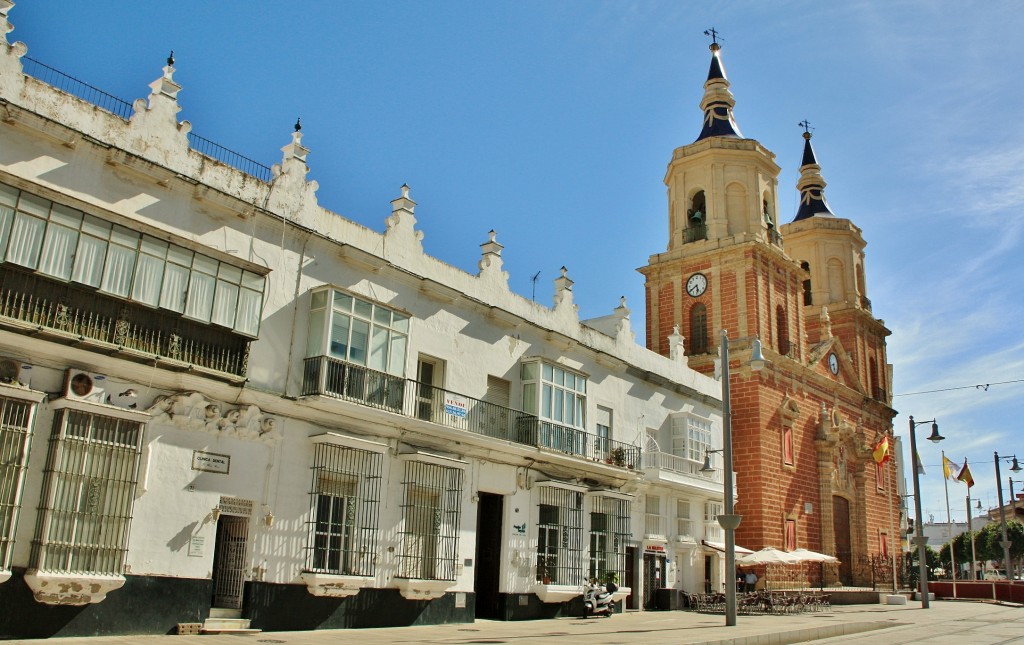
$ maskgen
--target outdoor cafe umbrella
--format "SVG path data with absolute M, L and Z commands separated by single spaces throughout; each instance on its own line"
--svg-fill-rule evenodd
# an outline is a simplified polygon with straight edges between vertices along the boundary
M 737 564 L 748 565 L 791 564 L 797 564 L 804 561 L 790 553 L 771 547 L 766 547 L 759 550 L 736 559 Z
M 801 548 L 798 548 L 791 552 L 790 555 L 798 557 L 802 562 L 813 562 L 834 563 L 839 562 L 837 557 L 816 552 Z

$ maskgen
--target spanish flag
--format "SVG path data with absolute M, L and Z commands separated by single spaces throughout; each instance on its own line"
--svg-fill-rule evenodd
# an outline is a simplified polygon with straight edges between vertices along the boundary
M 883 435 L 875 446 L 874 446 L 872 454 L 874 459 L 879 465 L 883 464 L 890 459 L 888 438 Z
M 968 466 L 967 459 L 965 458 L 963 466 L 956 478 L 958 480 L 966 483 L 969 488 L 973 486 L 974 480 Z

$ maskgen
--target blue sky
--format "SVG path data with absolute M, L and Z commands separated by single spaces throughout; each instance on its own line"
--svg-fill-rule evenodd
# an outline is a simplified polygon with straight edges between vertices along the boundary
M 144 96 L 173 48 L 183 111 L 196 133 L 268 165 L 278 162 L 297 116 L 301 118 L 320 205 L 379 231 L 403 182 L 410 185 L 427 252 L 472 273 L 489 230 L 496 229 L 513 290 L 549 305 L 560 266 L 568 267 L 582 318 L 607 315 L 624 295 L 643 343 L 643 279 L 635 270 L 667 244 L 667 206 L 663 176 L 673 148 L 693 142 L 700 130 L 699 101 L 710 58 L 703 30 L 713 26 L 723 35 L 723 61 L 737 101 L 735 116 L 743 133 L 774 151 L 781 167 L 779 212 L 795 214 L 802 119 L 809 119 L 832 210 L 864 229 L 867 285 L 874 312 L 890 327 L 889 358 L 894 367 L 895 431 L 906 439 L 908 415 L 937 420 L 947 440 L 937 446 L 924 441 L 928 427 L 920 428 L 924 514 L 945 520 L 940 449 L 957 462 L 969 459 L 983 506 L 996 506 L 993 451 L 1024 457 L 1023 401 L 1024 377 L 1022 214 L 1024 199 L 1024 82 L 1024 10 L 1011 1 L 686 2 L 560 1 L 474 2 L 246 2 L 20 1 L 11 12 L 9 41 L 24 40 L 32 57 L 128 101 Z M 954 519 L 964 520 L 964 485 L 949 484 Z M 1008 463 L 1003 466 L 1003 489 L 1008 497 Z

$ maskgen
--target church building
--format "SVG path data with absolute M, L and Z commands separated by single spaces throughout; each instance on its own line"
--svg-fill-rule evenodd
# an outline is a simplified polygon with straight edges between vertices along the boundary
M 896 464 L 882 453 L 892 444 L 891 367 L 886 360 L 886 337 L 891 333 L 873 313 L 865 282 L 864 238 L 855 223 L 834 213 L 824 197 L 824 181 L 806 122 L 799 180 L 800 203 L 796 213 L 778 213 L 778 175 L 775 155 L 757 140 L 743 136 L 733 115 L 735 101 L 722 64 L 720 43 L 714 42 L 702 100 L 703 124 L 697 140 L 674 150 L 664 179 L 668 198 L 668 241 L 666 251 L 652 255 L 647 266 L 639 269 L 646 277 L 647 347 L 666 355 L 681 334 L 691 368 L 718 375 L 722 331 L 726 331 L 730 345 L 732 427 L 737 513 L 742 516 L 735 542 L 747 548 L 807 549 L 837 556 L 841 561 L 833 581 L 846 585 L 869 585 L 892 566 L 883 566 L 890 554 L 899 552 L 899 500 L 895 486 Z M 762 342 L 768 366 L 757 372 L 747 366 L 755 338 Z

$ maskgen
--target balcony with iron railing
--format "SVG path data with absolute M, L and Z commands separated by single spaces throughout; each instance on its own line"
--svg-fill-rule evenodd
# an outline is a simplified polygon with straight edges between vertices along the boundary
M 703 462 L 698 461 L 660 451 L 644 451 L 641 456 L 641 468 L 646 471 L 662 471 L 679 475 L 683 475 L 688 479 L 696 480 L 705 487 L 710 484 L 722 484 L 722 469 L 715 469 L 708 472 L 702 471 Z
M 305 358 L 302 396 L 326 396 L 476 434 L 629 469 L 639 469 L 641 451 L 635 446 L 543 420 L 531 414 L 467 396 L 425 383 L 399 377 L 327 356 Z
M 701 240 L 707 240 L 707 224 L 690 224 L 684 231 L 684 243 L 689 243 Z
M 645 519 L 644 536 L 650 538 L 657 538 L 664 539 L 667 534 L 667 520 L 661 513 L 645 513 Z
M 158 361 L 165 367 L 185 370 L 202 369 L 233 382 L 245 377 L 251 339 L 235 334 L 224 328 L 186 319 L 172 312 L 151 308 L 70 283 L 59 282 L 22 270 L 9 263 L 0 266 L 0 326 L 14 331 L 121 356 L 129 360 Z
M 724 532 L 717 520 L 712 521 L 704 521 L 704 539 L 711 541 L 720 542 L 724 540 Z

